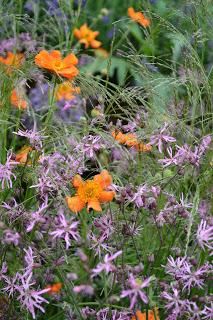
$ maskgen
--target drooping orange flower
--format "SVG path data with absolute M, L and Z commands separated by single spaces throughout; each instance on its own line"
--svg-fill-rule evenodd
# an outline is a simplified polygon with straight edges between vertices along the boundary
M 99 31 L 94 31 L 89 28 L 85 22 L 79 29 L 74 29 L 74 36 L 78 39 L 81 44 L 84 44 L 86 49 L 90 47 L 96 49 L 100 47 L 102 43 L 101 42 L 96 40 L 95 38 L 99 35 Z
M 121 144 L 123 144 L 127 146 L 128 147 L 133 147 L 139 152 L 146 152 L 151 151 L 152 148 L 151 145 L 142 143 L 138 141 L 136 134 L 132 133 L 127 133 L 125 134 L 120 131 L 112 131 L 112 135 L 115 139 L 117 141 Z
M 125 145 L 127 145 L 129 147 L 135 147 L 138 143 L 137 136 L 133 133 L 128 133 L 124 135 L 125 137 Z
M 131 19 L 146 28 L 147 27 L 151 24 L 150 20 L 144 16 L 142 12 L 136 12 L 133 7 L 129 7 L 128 10 L 128 14 Z
M 62 283 L 60 282 L 56 282 L 58 283 L 55 283 L 51 285 L 47 285 L 46 288 L 46 289 L 50 289 L 47 293 L 51 295 L 53 295 L 59 293 L 62 287 Z
M 118 143 L 123 144 L 125 144 L 126 140 L 125 135 L 120 131 L 112 131 L 112 133 L 111 133 L 113 137 L 117 142 L 118 140 Z
M 8 66 L 6 70 L 9 74 L 12 70 L 12 68 L 19 68 L 21 64 L 22 63 L 24 58 L 24 54 L 20 53 L 15 54 L 11 52 L 8 52 L 6 57 L 5 58 L 1 56 L 0 57 L 0 63 L 4 64 L 4 65 Z
M 17 92 L 15 89 L 11 91 L 13 92 L 12 93 L 10 97 L 10 101 L 13 106 L 20 109 L 24 109 L 23 110 L 27 108 L 27 101 L 26 101 L 23 99 L 22 98 Z
M 57 74 L 57 75 L 62 76 L 66 78 L 71 79 L 78 75 L 79 71 L 75 66 L 78 64 L 78 60 L 76 56 L 72 53 L 68 55 L 64 58 L 61 57 L 61 55 L 60 51 L 56 50 L 51 51 L 50 54 L 47 50 L 42 50 L 36 55 L 35 60 L 35 64 L 42 68 L 46 69 Z
M 138 142 L 137 139 L 136 135 L 134 133 L 130 133 L 124 134 L 120 131 L 114 131 L 113 130 L 112 135 L 115 139 L 117 141 L 121 144 L 124 144 L 130 147 L 137 145 Z
M 146 314 L 146 312 L 143 313 L 139 310 L 136 311 L 136 316 L 134 316 L 130 319 L 133 320 L 145 320 L 147 319 Z M 156 308 L 155 314 L 154 316 L 154 311 L 150 310 L 148 312 L 148 320 L 160 320 L 157 309 Z
M 31 151 L 32 153 L 33 148 L 29 146 L 25 146 L 21 148 L 16 155 L 15 160 L 17 162 L 22 163 L 20 164 L 24 164 L 28 163 L 28 165 L 31 161 L 28 160 L 28 158 Z
M 79 94 L 81 90 L 80 91 L 80 87 L 73 87 L 72 85 L 69 81 L 65 81 L 67 82 L 64 82 L 59 85 L 58 86 L 56 93 L 56 100 L 72 100 L 75 96 L 75 94 Z
M 108 202 L 112 201 L 115 195 L 115 191 L 108 191 L 107 188 L 111 185 L 112 181 L 112 177 L 110 175 L 107 170 L 102 170 L 100 174 L 94 176 L 94 178 L 90 180 L 83 181 L 79 174 L 75 176 L 72 182 L 76 190 L 76 195 L 72 197 L 66 197 L 67 204 L 71 211 L 76 213 L 80 211 L 87 205 L 87 210 L 89 213 L 89 209 L 93 209 L 96 211 L 102 211 L 101 204 L 102 203 Z

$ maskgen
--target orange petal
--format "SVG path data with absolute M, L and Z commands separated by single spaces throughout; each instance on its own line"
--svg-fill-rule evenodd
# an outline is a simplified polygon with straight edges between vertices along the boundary
M 48 58 L 49 54 L 48 51 L 44 50 L 41 50 L 35 57 L 35 59 L 40 58 L 38 59 L 43 58 Z
M 115 139 L 117 141 L 122 144 L 124 144 L 126 141 L 126 135 L 119 131 L 115 132 L 117 131 L 113 131 L 112 134 L 112 135 Z
M 82 210 L 85 206 L 85 202 L 83 202 L 79 196 L 69 197 L 68 195 L 66 198 L 66 201 L 70 210 L 76 213 Z
M 25 164 L 26 163 L 30 152 L 33 150 L 32 147 L 24 146 L 16 155 L 15 161 L 19 162 L 23 164 Z
M 109 174 L 107 170 L 101 170 L 103 171 L 99 174 L 95 176 L 94 177 L 94 181 L 100 184 L 103 189 L 104 187 L 104 189 L 108 187 L 112 182 L 112 178 Z
M 151 23 L 149 19 L 148 18 L 144 18 L 142 24 L 145 28 L 146 27 L 150 26 Z
M 98 31 L 94 31 L 93 34 L 94 37 L 96 37 L 101 33 Z
M 87 206 L 87 210 L 89 213 L 89 209 L 93 209 L 93 210 L 101 212 L 102 210 L 101 205 L 100 207 L 100 203 L 97 199 L 93 199 L 89 201 Z
M 145 320 L 147 319 L 146 312 L 143 312 L 143 313 L 139 310 L 137 310 L 135 314 L 136 316 L 136 317 L 134 316 L 130 319 L 133 320 Z M 148 310 L 148 320 L 155 320 L 154 312 L 152 310 Z M 156 313 L 156 320 L 160 320 L 157 311 Z
M 72 183 L 75 188 L 79 188 L 83 183 L 84 185 L 84 182 L 81 177 L 80 175 L 76 175 L 73 179 Z
M 132 18 L 134 16 L 135 12 L 136 11 L 132 8 L 134 7 L 129 7 L 128 10 L 128 15 Z
M 112 201 L 115 195 L 115 192 L 113 191 L 102 191 L 99 196 L 99 201 L 102 202 L 108 202 Z
M 91 43 L 91 47 L 95 49 L 100 47 L 102 44 L 101 42 L 96 40 L 92 40 Z
M 11 91 L 13 92 L 12 93 L 10 99 L 11 104 L 16 107 L 20 109 L 26 109 L 27 107 L 27 102 L 18 95 L 15 89 Z
M 55 58 L 56 59 L 61 59 L 61 54 L 59 50 L 54 50 L 50 52 L 51 57 Z
M 87 49 L 89 47 L 89 43 L 88 39 L 83 39 L 85 38 L 81 39 L 80 39 L 79 43 L 80 41 L 80 43 L 85 45 L 85 49 Z
M 136 144 L 135 147 L 137 151 L 142 152 L 150 152 L 152 150 L 152 146 L 148 144 L 145 144 L 141 142 L 141 143 Z
M 145 312 L 145 316 L 144 318 L 144 313 L 143 313 L 139 310 L 137 310 L 135 314 L 136 316 L 137 317 L 134 316 L 130 319 L 133 320 L 146 320 L 146 314 Z
M 63 70 L 56 72 L 60 75 L 69 79 L 71 79 L 76 76 L 78 75 L 79 71 L 76 67 L 72 66 L 71 67 L 63 69 Z
M 81 37 L 81 33 L 79 29 L 75 28 L 77 29 L 74 29 L 74 36 L 79 39 Z
M 63 59 L 63 63 L 67 66 L 72 65 L 76 65 L 78 64 L 78 60 L 76 56 L 72 53 L 68 55 Z

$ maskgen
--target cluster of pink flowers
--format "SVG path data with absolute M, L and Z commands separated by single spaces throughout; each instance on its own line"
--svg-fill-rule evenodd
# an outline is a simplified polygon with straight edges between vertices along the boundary
M 34 261 L 35 256 L 33 255 L 33 251 L 30 246 L 25 252 L 24 258 L 26 265 L 24 269 L 21 273 L 17 272 L 14 276 L 6 276 L 7 269 L 5 267 L 3 272 L 2 279 L 5 285 L 2 289 L 2 292 L 7 293 L 9 297 L 17 297 L 17 299 L 20 303 L 22 307 L 27 309 L 31 314 L 34 320 L 36 319 L 35 310 L 38 309 L 44 313 L 45 311 L 41 304 L 49 302 L 42 296 L 50 290 L 46 288 L 41 290 L 35 290 L 34 286 L 36 282 L 33 275 Z

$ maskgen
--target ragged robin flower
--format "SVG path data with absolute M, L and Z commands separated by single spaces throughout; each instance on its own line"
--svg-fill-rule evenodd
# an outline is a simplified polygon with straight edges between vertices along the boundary
M 160 320 L 159 318 L 157 309 L 156 308 L 155 312 L 151 310 L 148 310 L 148 319 L 145 311 L 143 314 L 140 310 L 138 310 L 136 311 L 135 316 L 132 317 L 131 320 Z
M 99 31 L 93 31 L 88 27 L 86 23 L 85 23 L 78 29 L 74 29 L 74 35 L 79 41 L 79 43 L 84 44 L 86 49 L 90 47 L 96 49 L 100 47 L 102 43 L 101 42 L 96 40 L 95 38 L 99 35 Z
M 73 87 L 71 83 L 68 81 L 66 81 L 58 85 L 56 92 L 56 99 L 57 101 L 64 100 L 72 100 L 75 96 L 75 94 L 79 94 L 81 90 L 80 91 L 80 87 Z
M 65 77 L 66 78 L 71 79 L 78 75 L 79 71 L 76 67 L 77 63 L 78 65 L 78 60 L 76 56 L 72 53 L 68 55 L 64 58 L 61 57 L 61 55 L 60 51 L 56 50 L 51 51 L 50 54 L 47 50 L 42 50 L 36 55 L 35 60 L 35 64 L 40 67 L 48 70 L 55 73 L 59 76 Z
M 87 210 L 89 213 L 89 209 L 92 209 L 96 211 L 102 211 L 101 204 L 102 203 L 108 202 L 112 201 L 115 195 L 115 191 L 108 191 L 108 187 L 112 184 L 112 178 L 109 174 L 107 170 L 102 170 L 100 174 L 94 176 L 94 178 L 90 180 L 83 181 L 80 175 L 76 175 L 72 181 L 73 185 L 76 190 L 76 195 L 72 197 L 66 197 L 67 204 L 71 211 L 76 213 L 80 211 L 87 205 Z
M 131 19 L 136 22 L 143 26 L 145 28 L 149 26 L 151 22 L 150 21 L 149 19 L 144 16 L 142 12 L 137 12 L 133 9 L 135 8 L 129 7 L 128 10 L 128 14 Z
M 11 73 L 12 69 L 15 68 L 19 68 L 22 62 L 23 62 L 24 56 L 22 53 L 19 53 L 15 54 L 11 52 L 8 52 L 6 57 L 5 58 L 1 56 L 0 57 L 0 63 L 5 64 L 3 65 L 7 66 L 6 71 L 7 73 Z
M 25 110 L 27 107 L 27 101 L 26 101 L 19 95 L 15 89 L 13 89 L 10 98 L 11 105 L 19 109 Z
M 31 161 L 28 160 L 30 152 L 31 153 L 33 149 L 33 148 L 29 146 L 25 146 L 21 148 L 16 154 L 15 161 L 21 163 L 19 164 L 24 164 L 28 163 L 28 165 Z

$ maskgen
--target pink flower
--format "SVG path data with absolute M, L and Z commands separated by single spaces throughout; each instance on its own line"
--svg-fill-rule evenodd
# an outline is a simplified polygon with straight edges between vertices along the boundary
M 88 296 L 92 296 L 94 294 L 94 290 L 92 286 L 90 285 L 78 285 L 80 286 L 75 286 L 73 287 L 73 291 L 76 293 L 81 293 Z
M 95 257 L 97 254 L 100 258 L 103 252 L 104 251 L 111 252 L 112 248 L 105 242 L 107 239 L 106 237 L 101 235 L 102 236 L 96 237 L 96 235 L 92 232 L 90 232 L 89 236 L 88 234 L 88 238 L 90 241 L 90 248 L 94 251 Z
M 191 270 L 192 266 L 190 264 L 186 264 L 185 267 L 185 269 L 182 277 L 181 280 L 184 286 L 183 285 L 183 290 L 188 289 L 188 293 L 190 293 L 191 288 L 196 287 L 200 288 L 202 289 L 204 285 L 204 280 L 207 275 L 209 271 L 209 265 L 207 264 L 202 266 L 198 269 L 194 271 Z
M 196 236 L 198 243 L 203 250 L 206 248 L 213 250 L 213 226 L 208 226 L 206 221 L 202 220 L 199 226 L 198 227 Z
M 3 262 L 1 267 L 0 274 L 0 281 L 2 279 L 4 275 L 7 271 L 8 270 L 7 263 L 5 262 Z
M 16 246 L 19 244 L 20 237 L 19 233 L 16 232 L 10 229 L 8 229 L 4 231 L 3 236 L 3 243 L 10 244 L 12 244 Z
M 190 302 L 189 304 L 188 302 L 187 308 L 187 312 L 185 312 L 189 315 L 187 316 L 190 316 L 190 320 L 200 320 L 204 318 L 201 318 L 202 312 L 195 302 Z
M 58 219 L 59 219 L 59 223 L 55 231 L 50 232 L 50 235 L 52 235 L 54 240 L 56 238 L 61 238 L 65 240 L 66 244 L 66 251 L 71 245 L 71 244 L 70 240 L 73 239 L 77 242 L 80 238 L 80 236 L 77 230 L 77 227 L 79 223 L 79 221 L 73 221 L 73 218 L 71 218 L 68 222 L 66 219 L 63 213 L 60 213 Z
M 121 294 L 121 298 L 129 297 L 130 301 L 131 301 L 130 306 L 130 310 L 131 308 L 132 310 L 137 302 L 138 298 L 144 302 L 146 304 L 148 303 L 148 299 L 147 295 L 143 292 L 143 289 L 149 286 L 152 279 L 151 277 L 148 278 L 142 281 L 139 279 L 135 279 L 133 275 L 131 274 L 129 279 L 128 281 L 130 288 L 129 290 L 123 290 Z
M 179 291 L 176 288 L 172 287 L 172 293 L 170 293 L 166 291 L 164 291 L 161 295 L 162 298 L 168 301 L 168 303 L 164 306 L 171 312 L 172 310 L 172 314 L 176 316 L 177 317 L 173 319 L 176 319 L 180 317 L 178 316 L 182 316 L 188 304 L 188 300 L 181 300 Z
M 106 239 L 108 239 L 113 232 L 114 232 L 113 222 L 109 214 L 107 214 L 100 217 L 101 218 L 96 218 L 94 221 L 94 223 L 95 227 L 99 230 L 102 237 Z
M 25 268 L 26 272 L 29 271 L 27 272 L 31 272 L 35 264 L 34 263 L 34 258 L 37 258 L 35 257 L 37 256 L 33 255 L 33 251 L 31 247 L 27 248 L 29 249 L 24 249 L 25 254 L 24 259 L 26 267 L 25 265 Z
M 107 253 L 104 258 L 104 262 L 103 263 L 99 263 L 96 267 L 97 268 L 92 269 L 93 275 L 92 273 L 92 277 L 94 277 L 96 276 L 103 271 L 104 271 L 108 274 L 110 272 L 115 272 L 116 270 L 116 266 L 114 264 L 110 263 L 118 257 L 118 256 L 122 254 L 122 251 L 119 251 L 114 254 L 110 256 Z
M 16 198 L 12 198 L 10 202 L 11 203 L 5 203 L 4 201 L 2 207 L 6 209 L 7 211 L 7 216 L 9 220 L 10 223 L 12 223 L 17 220 L 21 218 L 22 220 L 23 218 L 24 221 L 28 214 L 25 209 L 23 205 L 24 204 L 18 204 L 15 199 Z
M 43 199 L 45 199 L 49 193 L 52 193 L 56 188 L 56 187 L 53 182 L 53 178 L 52 180 L 44 171 L 38 179 L 38 183 L 35 185 L 30 186 L 30 188 L 37 188 L 38 190 L 38 192 Z
M 20 276 L 19 273 L 16 273 L 14 277 L 11 277 L 3 276 L 3 279 L 6 284 L 6 286 L 1 289 L 2 291 L 7 293 L 9 297 L 15 295 L 13 294 L 17 291 L 17 287 L 20 279 L 19 276 Z
M 162 153 L 163 151 L 163 145 L 167 145 L 170 142 L 175 142 L 176 140 L 175 138 L 168 135 L 164 133 L 167 129 L 169 124 L 165 123 L 163 128 L 161 130 L 159 134 L 154 135 L 150 137 L 150 144 L 153 145 L 157 145 L 159 152 Z
M 207 307 L 209 306 L 205 306 L 205 307 L 202 311 L 203 316 L 203 320 L 212 320 L 213 318 L 213 304 L 211 301 L 211 306 Z
M 20 302 L 23 308 L 26 308 L 31 314 L 34 320 L 36 318 L 35 313 L 35 307 L 44 313 L 46 313 L 45 312 L 44 308 L 40 305 L 43 303 L 49 303 L 45 298 L 41 297 L 41 295 L 49 291 L 51 289 L 47 288 L 39 291 L 35 291 L 32 287 L 35 283 L 36 282 L 31 282 L 32 276 L 32 272 L 27 272 L 20 278 L 21 282 L 21 284 L 17 286 L 17 289 L 19 293 L 18 299 Z
M 199 146 L 199 154 L 201 155 L 209 148 L 209 144 L 210 144 L 212 139 L 210 135 L 203 137 Z
M 12 179 L 13 177 L 16 181 L 16 177 L 15 175 L 12 171 L 13 167 L 17 164 L 19 163 L 12 160 L 12 151 L 10 150 L 7 155 L 7 159 L 5 164 L 4 165 L 0 163 L 0 180 L 2 188 L 3 189 L 8 188 L 12 188 Z
M 18 132 L 12 132 L 15 134 L 19 136 L 24 137 L 28 139 L 29 139 L 30 145 L 35 148 L 40 150 L 42 147 L 42 139 L 46 138 L 46 137 L 41 135 L 41 133 L 36 130 L 36 126 L 35 124 L 33 130 L 26 130 L 24 131 L 19 129 Z
M 43 212 L 47 209 L 48 205 L 47 206 L 48 197 L 46 196 L 45 202 L 41 205 L 37 211 L 31 213 L 30 220 L 28 225 L 26 229 L 26 232 L 28 232 L 32 231 L 36 223 L 43 223 L 45 222 L 45 218 L 42 215 Z
M 173 157 L 173 152 L 171 147 L 168 147 L 167 150 L 167 152 L 169 156 L 170 157 L 158 160 L 159 163 L 163 165 L 163 167 L 166 167 L 172 164 L 177 165 L 177 159 L 176 159 L 174 155 Z
M 140 208 L 144 206 L 145 204 L 145 197 L 146 197 L 148 192 L 148 188 L 146 184 L 145 185 L 141 185 L 139 186 L 137 191 L 134 195 L 131 201 L 132 202 L 134 202 L 138 208 Z
M 174 260 L 174 259 L 171 255 L 168 259 L 167 264 L 165 269 L 167 273 L 171 275 L 176 279 L 181 279 L 182 276 L 184 272 L 186 263 L 186 258 L 184 257 L 179 257 Z
M 78 151 L 82 151 L 85 156 L 92 159 L 93 158 L 95 158 L 95 153 L 104 147 L 103 141 L 102 143 L 102 139 L 100 136 L 86 135 L 88 136 L 84 136 L 82 140 L 82 143 L 78 144 L 74 150 L 78 152 Z

